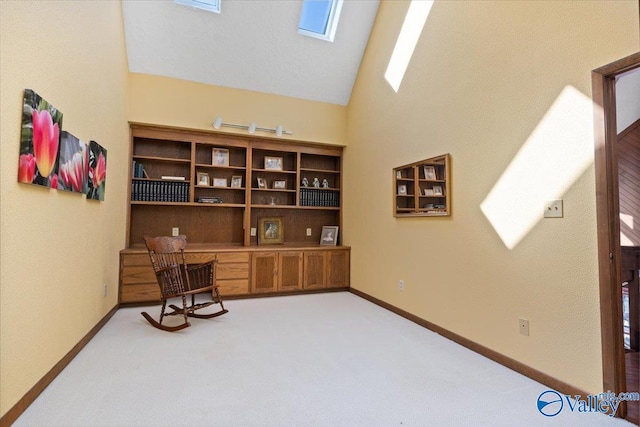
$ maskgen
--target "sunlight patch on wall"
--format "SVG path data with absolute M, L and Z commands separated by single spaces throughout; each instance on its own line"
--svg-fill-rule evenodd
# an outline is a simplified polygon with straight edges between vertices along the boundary
M 631 229 L 633 230 L 634 226 L 634 220 L 633 216 L 621 213 L 620 215 L 620 219 L 622 223 L 623 223 Z
M 620 242 L 621 246 L 635 246 L 632 241 L 632 240 L 628 238 L 625 234 L 621 232 L 620 235 Z
M 481 209 L 508 249 L 513 249 L 543 217 L 543 205 L 546 200 L 560 199 L 565 192 L 593 162 L 593 105 L 591 100 L 572 86 L 566 86 L 554 102 L 482 203 Z M 570 211 L 564 214 L 571 215 Z
M 397 93 L 420 36 L 425 23 L 433 5 L 434 0 L 412 0 L 405 17 L 405 19 L 397 40 L 385 73 L 385 78 L 394 90 Z

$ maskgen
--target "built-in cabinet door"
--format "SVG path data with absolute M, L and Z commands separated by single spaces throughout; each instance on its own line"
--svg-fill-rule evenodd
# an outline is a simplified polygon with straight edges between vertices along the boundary
M 302 289 L 303 275 L 303 254 L 299 251 L 292 251 L 288 252 L 279 252 L 278 285 L 278 291 L 294 290 L 298 290 Z
M 337 251 L 328 251 L 327 254 L 328 259 L 327 264 L 327 288 L 349 287 L 349 251 L 335 250 Z
M 257 252 L 252 254 L 251 292 L 258 293 L 272 292 L 276 291 L 277 285 L 277 252 Z
M 326 287 L 326 253 L 323 251 L 309 251 L 304 253 L 304 281 L 303 285 L 304 289 L 320 289 Z

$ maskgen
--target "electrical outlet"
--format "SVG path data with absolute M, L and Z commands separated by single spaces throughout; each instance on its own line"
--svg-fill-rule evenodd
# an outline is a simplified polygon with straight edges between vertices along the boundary
M 312 229 L 310 228 L 306 228 L 306 236 L 312 236 Z
M 544 205 L 544 218 L 563 218 L 563 200 L 552 200 L 550 201 L 546 201 Z
M 172 230 L 172 236 L 174 236 L 174 237 L 179 235 L 179 228 L 177 227 L 173 227 Z
M 404 291 L 404 280 L 399 280 L 398 286 L 400 291 Z
M 529 319 L 519 318 L 519 330 L 521 334 L 528 336 L 529 334 Z
M 250 230 L 250 236 L 256 236 L 257 234 L 257 229 L 255 227 L 251 227 Z

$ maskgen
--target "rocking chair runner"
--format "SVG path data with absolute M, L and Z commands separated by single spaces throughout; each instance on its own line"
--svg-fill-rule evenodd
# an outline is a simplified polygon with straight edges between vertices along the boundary
M 228 312 L 224 307 L 218 287 L 215 283 L 215 261 L 189 266 L 186 262 L 184 251 L 186 247 L 186 236 L 182 235 L 175 237 L 144 237 L 146 244 L 161 292 L 162 306 L 159 322 L 155 320 L 146 312 L 141 313 L 154 327 L 171 332 L 190 327 L 187 317 L 202 318 L 210 318 L 222 315 Z M 167 326 L 162 324 L 164 317 L 178 315 L 184 316 L 184 323 L 174 326 Z M 195 311 L 219 303 L 221 310 L 211 314 L 197 314 Z M 172 304 L 168 305 L 173 311 L 166 313 L 167 300 L 176 297 L 182 297 L 182 308 Z M 195 294 L 210 293 L 212 300 L 196 304 Z M 187 295 L 191 295 L 191 305 L 187 305 Z

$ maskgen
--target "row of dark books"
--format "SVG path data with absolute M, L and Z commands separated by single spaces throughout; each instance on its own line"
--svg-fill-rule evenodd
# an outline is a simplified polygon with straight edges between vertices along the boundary
M 325 207 L 340 207 L 340 195 L 339 191 L 316 188 L 300 188 L 300 206 Z
M 147 180 L 133 180 L 131 198 L 134 201 L 178 202 L 189 202 L 189 182 L 163 181 Z

